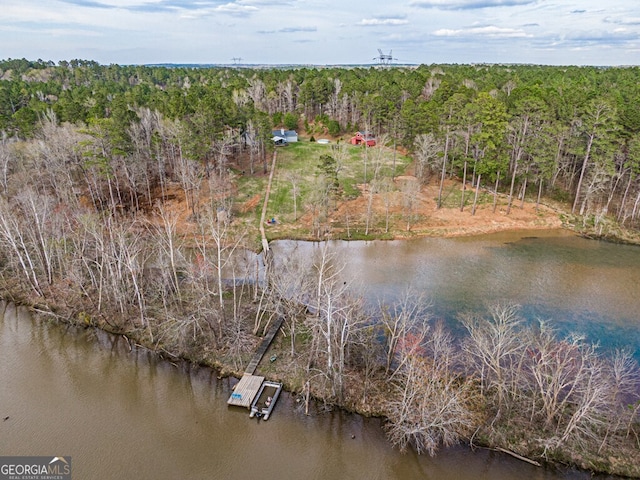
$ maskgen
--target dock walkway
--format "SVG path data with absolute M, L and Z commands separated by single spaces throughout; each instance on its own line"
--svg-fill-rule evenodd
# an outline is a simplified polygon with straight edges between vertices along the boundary
M 283 324 L 284 318 L 279 318 L 274 321 L 248 365 L 243 376 L 235 387 L 233 392 L 227 402 L 230 405 L 246 407 L 251 410 L 251 404 L 258 393 L 264 381 L 264 377 L 254 375 L 258 365 L 271 344 L 275 336 Z M 269 245 L 264 226 L 271 188 L 275 171 L 277 156 L 277 151 L 274 150 L 271 168 L 261 215 L 260 226 L 261 237 L 265 258 L 266 259 L 269 252 Z
M 233 392 L 227 402 L 230 405 L 245 407 L 249 409 L 264 380 L 264 377 L 254 375 L 258 365 L 271 344 L 275 336 L 283 324 L 284 318 L 278 318 L 271 326 L 248 365 L 243 376 L 235 387 Z
M 261 344 L 255 353 L 245 370 L 245 374 L 253 375 L 259 363 L 271 344 L 275 336 L 281 327 L 284 320 L 283 318 L 277 318 L 274 322 L 263 339 Z

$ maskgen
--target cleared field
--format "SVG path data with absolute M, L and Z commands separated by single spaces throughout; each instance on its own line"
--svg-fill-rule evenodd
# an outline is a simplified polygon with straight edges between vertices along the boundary
M 353 200 L 362 195 L 363 186 L 371 182 L 402 175 L 411 162 L 410 158 L 385 146 L 379 146 L 368 148 L 350 145 L 343 142 L 324 144 L 303 140 L 278 149 L 278 160 L 267 211 L 267 219 L 275 218 L 277 223 L 286 223 L 290 225 L 300 221 L 309 205 L 321 202 L 317 197 L 323 195 L 328 176 L 337 178 L 337 186 L 334 201 Z M 258 219 L 262 202 L 251 201 L 258 195 L 262 195 L 265 189 L 266 179 L 265 175 L 249 176 L 245 175 L 239 179 L 237 196 L 240 215 Z M 330 156 L 334 161 L 330 173 L 321 167 L 323 156 Z

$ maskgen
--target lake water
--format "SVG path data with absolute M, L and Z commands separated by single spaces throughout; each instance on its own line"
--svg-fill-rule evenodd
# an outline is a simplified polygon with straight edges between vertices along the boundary
M 488 450 L 447 449 L 434 458 L 396 452 L 385 440 L 380 421 L 338 412 L 315 412 L 307 417 L 294 397 L 282 395 L 269 422 L 250 420 L 247 411 L 226 406 L 234 379 L 218 379 L 215 371 L 182 363 L 170 363 L 141 348 L 132 348 L 125 340 L 89 329 L 73 328 L 30 316 L 26 311 L 1 304 L 0 314 L 0 455 L 72 455 L 75 479 L 321 479 L 431 479 L 435 480 L 580 479 L 593 478 L 581 472 L 544 470 Z M 548 316 L 563 330 L 579 330 L 609 346 L 639 347 L 640 249 L 585 240 L 563 232 L 535 232 L 520 234 L 499 234 L 479 238 L 433 239 L 399 242 L 334 242 L 354 286 L 361 289 L 373 305 L 380 296 L 391 301 L 410 285 L 429 294 L 435 315 L 445 317 L 455 331 L 457 311 L 481 309 L 485 303 L 508 299 L 522 304 L 527 317 Z M 314 243 L 274 242 L 275 255 L 298 253 L 308 259 L 320 247 Z
M 522 315 L 533 321 L 538 318 L 550 321 L 563 335 L 569 332 L 584 334 L 590 341 L 599 343 L 605 348 L 631 348 L 640 361 L 640 247 L 614 244 L 582 238 L 563 230 L 551 231 L 505 232 L 478 237 L 440 238 L 425 238 L 405 241 L 361 242 L 332 241 L 329 248 L 345 266 L 344 278 L 364 294 L 373 307 L 381 300 L 389 302 L 399 297 L 410 287 L 431 302 L 433 316 L 444 318 L 455 333 L 463 334 L 461 325 L 456 319 L 461 312 L 482 312 L 488 304 L 507 301 L 522 305 Z M 291 255 L 293 251 L 302 258 L 311 259 L 322 247 L 321 243 L 278 241 L 273 244 L 274 256 Z

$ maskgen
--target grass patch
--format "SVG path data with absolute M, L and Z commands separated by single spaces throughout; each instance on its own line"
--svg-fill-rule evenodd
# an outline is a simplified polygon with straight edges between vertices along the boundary
M 395 159 L 393 150 L 383 147 L 374 147 L 366 150 L 362 147 L 345 144 L 320 144 L 303 140 L 277 150 L 277 163 L 271 189 L 267 211 L 267 218 L 273 217 L 287 223 L 294 223 L 305 213 L 305 206 L 311 202 L 314 191 L 322 173 L 319 167 L 321 155 L 330 155 L 338 160 L 337 170 L 338 182 L 342 191 L 342 199 L 353 199 L 362 195 L 359 187 L 366 179 L 369 183 L 373 178 L 377 167 L 377 174 L 379 178 L 403 174 L 412 159 L 396 152 Z M 241 176 L 238 181 L 237 204 L 237 214 L 248 222 L 257 222 L 260 218 L 268 177 L 262 174 Z M 293 183 L 297 185 L 298 193 L 296 197 L 297 212 L 294 212 Z M 255 202 L 257 194 L 261 197 L 259 202 Z
M 442 196 L 442 207 L 449 208 L 453 208 L 460 207 L 462 200 L 462 196 L 463 192 L 459 184 L 455 184 L 444 190 Z M 478 196 L 477 205 L 489 204 L 493 204 L 494 198 L 493 194 L 485 191 L 481 189 Z M 475 189 L 468 187 L 464 192 L 464 207 L 471 206 L 473 205 L 475 194 Z
M 345 178 L 341 184 L 343 192 L 343 197 L 346 199 L 355 199 L 361 195 L 361 191 L 358 189 L 356 180 L 352 178 Z

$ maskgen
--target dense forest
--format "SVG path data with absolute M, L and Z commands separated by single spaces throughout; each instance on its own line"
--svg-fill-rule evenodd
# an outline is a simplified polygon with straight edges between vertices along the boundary
M 638 68 L 555 67 L 520 65 L 425 65 L 414 68 L 313 68 L 282 69 L 185 68 L 103 65 L 91 61 L 31 62 L 23 59 L 0 61 L 0 129 L 3 133 L 3 152 L 14 139 L 31 139 L 42 135 L 42 121 L 55 115 L 55 126 L 70 125 L 92 145 L 94 158 L 109 169 L 122 162 L 127 171 L 140 170 L 151 176 L 145 186 L 127 181 L 129 202 L 135 203 L 149 186 L 162 180 L 160 169 L 176 169 L 176 165 L 141 166 L 141 162 L 149 163 L 162 150 L 180 144 L 180 154 L 190 161 L 203 162 L 208 170 L 221 166 L 229 154 L 241 148 L 264 158 L 273 125 L 291 128 L 322 124 L 334 137 L 360 129 L 386 135 L 415 154 L 422 171 L 439 171 L 445 161 L 448 172 L 477 184 L 494 185 L 511 196 L 523 196 L 531 185 L 543 194 L 572 202 L 572 212 L 590 216 L 595 223 L 609 214 L 627 227 L 637 227 L 640 202 L 640 128 Z
M 460 318 L 468 336 L 459 342 L 429 316 L 426 298 L 415 292 L 373 314 L 342 282 L 340 263 L 325 246 L 308 267 L 293 255 L 256 267 L 240 253 L 256 248 L 255 217 L 242 222 L 234 200 L 238 180 L 264 177 L 273 153 L 272 128 L 286 128 L 337 139 L 359 130 L 373 132 L 391 150 L 410 154 L 416 178 L 423 183 L 457 178 L 474 187 L 500 192 L 508 200 L 507 215 L 514 199 L 547 197 L 562 203 L 586 224 L 616 222 L 631 230 L 640 228 L 640 70 L 636 68 L 554 67 L 527 65 L 424 65 L 413 68 L 182 68 L 105 65 L 83 60 L 52 62 L 20 60 L 0 61 L 0 285 L 4 296 L 57 318 L 110 330 L 163 353 L 222 368 L 226 373 L 239 371 L 275 315 L 286 318 L 280 356 L 270 373 L 308 403 L 310 398 L 387 418 L 387 431 L 393 445 L 433 453 L 441 446 L 463 441 L 505 449 L 542 461 L 561 461 L 593 470 L 640 476 L 639 374 L 630 351 L 606 355 L 580 337 L 560 338 L 549 324 L 524 322 L 515 305 L 495 305 L 487 313 Z M 331 208 L 336 197 L 339 148 L 308 165 L 326 194 L 316 204 Z M 186 236 L 167 201 L 181 191 L 191 209 L 192 235 Z M 260 282 L 241 282 L 255 271 L 260 269 Z M 374 162 L 365 165 L 364 182 L 371 180 Z M 310 189 L 291 178 L 292 191 Z M 206 206 L 198 202 L 204 189 L 209 192 Z

